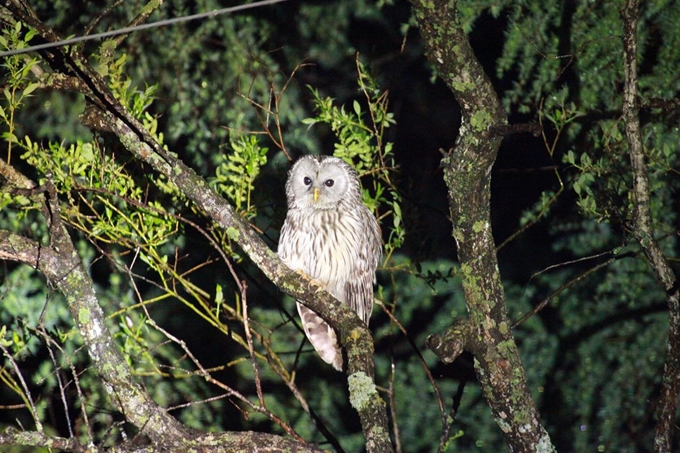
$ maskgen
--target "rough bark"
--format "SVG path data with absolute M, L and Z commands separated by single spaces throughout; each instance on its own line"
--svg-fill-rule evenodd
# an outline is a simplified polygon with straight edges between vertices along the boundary
M 622 111 L 633 176 L 633 185 L 634 213 L 631 229 L 633 235 L 640 245 L 647 261 L 651 267 L 658 282 L 664 288 L 669 312 L 669 335 L 660 396 L 657 411 L 657 422 L 654 445 L 655 451 L 661 453 L 671 452 L 673 435 L 676 424 L 677 400 L 680 389 L 680 289 L 675 275 L 653 233 L 649 182 L 639 116 L 637 61 L 637 25 L 639 14 L 639 0 L 626 0 L 622 13 L 623 25 L 624 83 L 624 99 Z
M 448 192 L 453 234 L 458 247 L 458 254 L 469 319 L 464 321 L 455 321 L 453 326 L 444 336 L 432 336 L 430 346 L 440 353 L 442 360 L 452 360 L 462 347 L 473 353 L 477 375 L 486 399 L 510 449 L 515 452 L 539 452 L 554 451 L 550 438 L 541 423 L 539 415 L 526 383 L 526 377 L 510 327 L 492 233 L 490 214 L 490 174 L 501 140 L 494 131 L 501 130 L 508 122 L 496 93 L 473 52 L 457 18 L 456 2 L 449 0 L 411 0 L 429 60 L 452 91 L 462 110 L 462 122 L 456 145 L 442 161 Z
M 170 451 L 189 451 L 199 453 L 235 452 L 248 453 L 281 453 L 285 452 L 304 453 L 321 453 L 325 451 L 311 445 L 302 445 L 292 440 L 277 436 L 264 433 L 251 432 L 202 433 L 192 438 L 181 439 L 175 446 L 156 443 L 144 446 L 140 446 L 131 441 L 125 442 L 117 446 L 100 448 L 92 445 L 83 444 L 77 438 L 66 438 L 48 435 L 42 432 L 20 431 L 11 427 L 0 431 L 0 445 L 11 445 L 49 449 L 79 453 L 166 453 Z
M 52 237 L 53 245 L 47 247 L 24 237 L 5 231 L 0 231 L 0 259 L 16 261 L 27 264 L 42 272 L 53 285 L 63 293 L 97 372 L 102 377 L 112 401 L 131 423 L 141 428 L 154 441 L 163 442 L 169 434 L 184 433 L 182 425 L 155 404 L 135 379 L 106 326 L 104 320 L 105 316 L 97 301 L 92 283 L 83 266 L 69 238 L 65 237 Z M 65 235 L 66 231 L 60 228 Z

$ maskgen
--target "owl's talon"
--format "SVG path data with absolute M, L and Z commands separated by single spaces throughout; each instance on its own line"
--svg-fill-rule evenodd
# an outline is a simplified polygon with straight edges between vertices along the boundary
M 299 269 L 293 271 L 304 279 L 309 287 L 313 289 L 314 293 L 316 293 L 325 288 L 325 286 L 323 282 L 317 279 L 313 278 L 303 271 Z
M 318 293 L 319 291 L 324 290 L 325 286 L 321 281 L 314 279 L 310 279 L 309 284 L 309 286 L 313 288 L 314 293 Z

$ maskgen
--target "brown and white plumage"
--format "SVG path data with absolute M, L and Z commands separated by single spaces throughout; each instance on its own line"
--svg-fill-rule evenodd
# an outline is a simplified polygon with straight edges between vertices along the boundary
M 382 250 L 380 230 L 376 219 L 361 201 L 360 184 L 356 173 L 352 167 L 337 157 L 308 155 L 299 159 L 290 170 L 286 187 L 288 211 L 279 239 L 278 254 L 289 268 L 302 272 L 323 285 L 327 291 L 356 311 L 359 317 L 368 325 L 373 305 L 373 286 L 375 282 L 375 272 Z M 297 303 L 298 309 L 306 335 L 323 360 L 331 364 L 338 370 L 342 370 L 342 356 L 334 330 L 313 311 Z

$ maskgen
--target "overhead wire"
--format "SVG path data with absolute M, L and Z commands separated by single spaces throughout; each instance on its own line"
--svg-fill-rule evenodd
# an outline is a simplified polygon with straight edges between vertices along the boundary
M 0 52 L 0 57 L 4 57 L 58 47 L 70 45 L 86 41 L 102 39 L 143 30 L 160 27 L 201 19 L 209 18 L 218 16 L 271 5 L 287 1 L 288 0 L 262 0 L 251 3 L 218 9 L 208 12 L 200 13 L 152 22 L 90 35 L 80 36 L 57 41 L 30 46 L 25 48 L 8 50 Z

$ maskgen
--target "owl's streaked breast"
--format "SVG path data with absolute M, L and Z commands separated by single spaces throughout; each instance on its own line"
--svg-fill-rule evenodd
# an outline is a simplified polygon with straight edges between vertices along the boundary
M 293 270 L 300 270 L 312 278 L 327 285 L 327 290 L 340 300 L 344 302 L 344 286 L 352 271 L 352 266 L 359 258 L 361 239 L 362 230 L 359 213 L 354 210 L 350 210 L 341 214 L 340 210 L 331 210 L 297 209 L 290 213 L 282 232 L 279 254 L 285 263 Z

